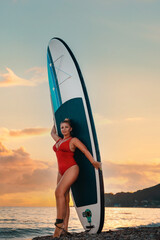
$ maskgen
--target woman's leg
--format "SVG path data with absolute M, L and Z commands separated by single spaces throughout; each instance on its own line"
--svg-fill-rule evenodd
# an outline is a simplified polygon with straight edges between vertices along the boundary
M 60 181 L 62 177 L 62 176 L 58 171 L 57 180 L 57 186 Z M 54 238 L 55 237 L 59 235 L 59 229 L 57 228 L 55 228 L 54 234 Z M 62 228 L 63 227 L 63 224 L 59 224 Z M 61 225 L 62 225 L 62 226 L 61 226 Z
M 64 228 L 67 232 L 68 230 L 68 225 L 70 213 L 69 203 L 70 201 L 70 196 L 69 195 L 70 189 L 66 192 L 65 197 L 65 211 L 64 224 Z M 61 180 L 62 176 L 59 172 L 58 174 L 57 179 L 57 186 L 59 182 Z
M 57 186 L 55 193 L 56 198 L 57 210 L 57 219 L 64 219 L 66 214 L 66 199 L 67 193 L 69 190 L 71 186 L 76 180 L 78 176 L 79 172 L 79 168 L 77 165 L 73 165 L 75 166 L 70 167 L 64 174 L 60 179 Z M 54 237 L 56 237 L 60 235 L 61 231 L 60 229 L 56 228 L 54 233 Z M 60 227 L 61 227 L 64 225 L 62 224 L 57 225 Z
M 68 230 L 68 225 L 70 213 L 69 202 L 70 202 L 70 198 L 69 194 L 70 190 L 68 190 L 65 196 L 65 206 L 66 210 L 64 220 L 64 228 L 67 232 Z

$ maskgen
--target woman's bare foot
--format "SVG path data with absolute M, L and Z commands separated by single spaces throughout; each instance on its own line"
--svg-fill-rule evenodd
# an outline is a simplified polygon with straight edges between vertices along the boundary
M 59 223 L 61 224 L 56 224 L 56 227 L 54 232 L 53 237 L 60 237 L 60 236 L 63 231 L 63 223 Z

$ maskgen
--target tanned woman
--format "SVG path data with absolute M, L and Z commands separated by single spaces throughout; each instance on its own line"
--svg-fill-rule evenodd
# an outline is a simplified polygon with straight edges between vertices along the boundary
M 88 150 L 86 146 L 77 138 L 72 136 L 72 125 L 70 119 L 66 119 L 60 123 L 60 128 L 61 132 L 64 138 L 62 138 L 57 134 L 55 126 L 53 126 L 51 133 L 52 138 L 56 141 L 55 145 L 52 147 L 55 152 L 57 157 L 58 165 L 58 169 L 57 186 L 55 192 L 57 212 L 57 218 L 55 224 L 56 227 L 54 232 L 53 239 L 59 238 L 62 234 L 67 233 L 68 228 L 69 214 L 69 192 L 71 185 L 75 182 L 78 177 L 79 173 L 79 167 L 76 162 L 74 158 L 74 153 L 77 147 L 81 151 L 96 169 L 101 168 L 101 163 L 94 160 L 93 156 L 91 154 Z

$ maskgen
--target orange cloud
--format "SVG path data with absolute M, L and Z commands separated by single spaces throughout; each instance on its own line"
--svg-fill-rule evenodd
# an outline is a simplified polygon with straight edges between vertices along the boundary
M 57 174 L 57 168 L 56 163 L 36 160 L 31 159 L 30 154 L 25 151 L 22 147 L 18 149 L 14 150 L 7 149 L 1 142 L 0 145 L 0 195 L 15 193 L 21 193 L 35 191 L 37 192 L 42 191 L 46 191 L 50 189 L 55 189 L 55 181 Z
M 22 78 L 17 76 L 10 68 L 6 68 L 6 70 L 9 72 L 2 74 L 0 74 L 1 79 L 0 80 L 0 87 L 16 86 L 35 86 L 35 84 L 34 83 Z
M 108 161 L 103 164 L 103 170 L 105 181 L 105 191 L 108 192 L 114 192 L 114 193 L 122 191 L 126 192 L 127 191 L 134 191 L 148 187 L 155 185 L 159 183 L 159 179 L 160 165 L 159 163 L 155 164 L 129 164 L 125 163 L 123 164 L 113 163 Z
M 15 130 L 13 129 L 9 130 L 6 128 L 0 128 L 0 140 L 3 141 L 10 137 L 28 137 L 42 135 L 49 134 L 47 133 L 51 130 L 49 128 L 45 128 L 35 127 L 36 128 L 31 128 L 19 129 Z
M 43 135 L 49 132 L 50 129 L 46 128 L 40 128 L 36 127 L 38 128 L 28 128 L 20 130 L 10 130 L 9 133 L 10 136 L 18 137 L 25 136 L 30 136 L 39 135 Z
M 127 122 L 128 123 L 132 123 L 141 122 L 145 120 L 145 118 L 141 117 L 130 117 L 122 119 L 112 119 L 112 120 L 108 118 L 103 115 L 102 115 L 95 113 L 94 115 L 96 126 L 101 127 L 102 127 L 113 124 L 115 125 L 116 124 L 123 124 Z
M 113 121 L 107 118 L 106 117 L 96 113 L 94 114 L 96 125 L 99 126 L 103 126 L 113 124 Z
M 36 206 L 34 207 L 40 206 L 38 207 L 45 206 L 50 207 L 55 206 L 55 200 L 53 188 L 48 190 L 38 191 L 34 191 L 19 193 L 13 193 L 5 194 L 0 196 L 0 206 L 22 206 L 31 207 Z
M 144 120 L 144 118 L 140 117 L 129 117 L 131 118 L 126 118 L 125 121 L 130 122 L 136 122 Z
M 46 68 L 34 67 L 34 68 L 27 70 L 25 75 L 27 75 L 26 78 L 22 78 L 15 74 L 10 68 L 6 68 L 7 72 L 8 73 L 0 73 L 0 87 L 5 87 L 22 86 L 35 86 L 40 83 L 46 80 Z
M 47 73 L 47 68 L 45 67 L 35 67 L 28 69 L 25 74 L 27 75 L 30 80 L 31 81 L 35 83 L 36 85 L 42 82 L 47 81 L 48 78 Z
M 54 205 L 54 191 L 56 184 L 57 171 L 57 167 L 56 160 L 54 162 L 34 160 L 30 157 L 30 154 L 25 151 L 23 147 L 21 147 L 18 149 L 9 149 L 0 142 L 0 206 L 8 205 L 11 206 L 49 206 L 53 203 Z M 105 186 L 105 192 L 115 192 L 113 193 L 124 191 L 134 191 L 155 185 L 159 182 L 160 162 L 158 158 L 156 164 L 155 159 L 153 164 L 121 163 L 115 163 L 108 161 L 103 161 L 103 171 Z

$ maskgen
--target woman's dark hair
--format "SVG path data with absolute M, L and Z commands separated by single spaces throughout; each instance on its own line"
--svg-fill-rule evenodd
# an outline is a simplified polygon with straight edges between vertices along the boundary
M 72 122 L 69 118 L 65 118 L 62 122 L 61 120 L 60 126 L 62 123 L 68 123 L 72 129 L 71 134 L 72 137 L 73 135 L 73 127 Z

